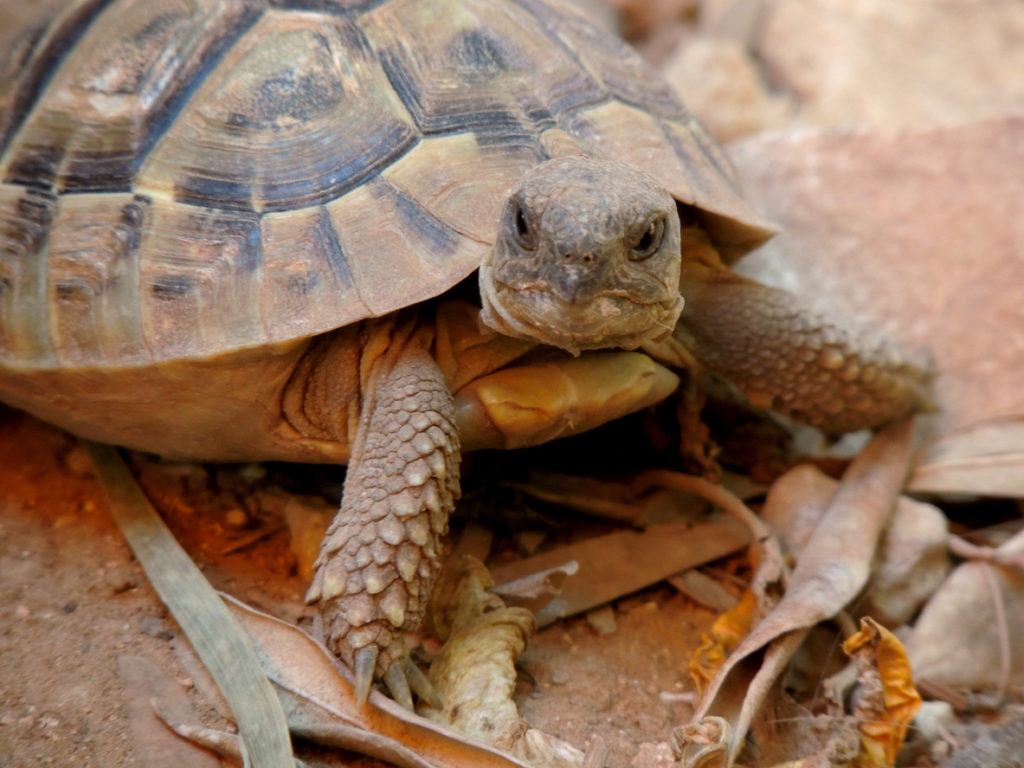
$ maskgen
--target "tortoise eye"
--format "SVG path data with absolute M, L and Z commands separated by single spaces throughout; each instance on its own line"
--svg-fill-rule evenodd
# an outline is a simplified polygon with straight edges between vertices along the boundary
M 536 246 L 536 239 L 534 230 L 527 213 L 520 199 L 516 199 L 512 201 L 512 227 L 515 240 L 522 247 L 527 250 L 533 250 Z
M 631 260 L 639 261 L 649 258 L 660 248 L 665 228 L 665 214 L 656 214 L 645 222 L 640 234 L 632 248 L 629 256 Z

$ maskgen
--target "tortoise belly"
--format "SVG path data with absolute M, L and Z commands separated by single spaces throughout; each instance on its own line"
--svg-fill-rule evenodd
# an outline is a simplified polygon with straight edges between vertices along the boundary
M 170 458 L 221 461 L 277 460 L 316 463 L 346 463 L 350 448 L 345 442 L 312 439 L 298 433 L 282 416 L 282 394 L 308 343 L 299 342 L 276 349 L 248 350 L 212 358 L 130 368 L 90 367 L 27 371 L 0 366 L 0 398 L 36 416 L 89 439 L 156 453 Z M 345 409 L 338 409 L 343 419 Z

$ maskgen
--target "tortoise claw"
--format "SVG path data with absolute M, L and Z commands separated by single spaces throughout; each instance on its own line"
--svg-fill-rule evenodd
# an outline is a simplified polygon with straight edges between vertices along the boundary
M 441 710 L 443 703 L 436 688 L 410 658 L 402 657 L 400 661 L 405 678 L 409 686 L 418 697 L 432 709 Z
M 414 708 L 411 689 L 401 662 L 394 662 L 387 670 L 384 676 L 384 681 L 395 701 L 409 711 L 414 711 Z
M 361 708 L 366 702 L 374 677 L 379 650 L 376 645 L 371 644 L 356 651 L 354 655 L 354 669 L 355 681 L 354 685 L 357 704 Z
M 408 656 L 402 655 L 388 667 L 383 677 L 383 681 L 394 700 L 408 710 L 414 711 L 413 692 L 432 709 L 441 709 L 442 702 L 438 692 L 423 673 Z M 356 651 L 354 655 L 354 687 L 357 705 L 361 707 L 366 703 L 375 676 L 380 650 L 377 645 L 371 644 Z

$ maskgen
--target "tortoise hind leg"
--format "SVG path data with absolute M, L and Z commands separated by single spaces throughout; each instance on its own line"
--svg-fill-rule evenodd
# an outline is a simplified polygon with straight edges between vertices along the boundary
M 355 670 L 357 696 L 364 702 L 374 677 L 383 677 L 397 700 L 412 707 L 406 679 L 419 683 L 406 657 L 399 632 L 419 627 L 439 565 L 439 539 L 447 531 L 448 517 L 459 494 L 459 446 L 452 409 L 452 397 L 434 360 L 417 344 L 390 351 L 376 361 L 364 386 L 364 402 L 348 468 L 341 507 L 322 543 L 307 601 L 318 603 L 324 643 Z

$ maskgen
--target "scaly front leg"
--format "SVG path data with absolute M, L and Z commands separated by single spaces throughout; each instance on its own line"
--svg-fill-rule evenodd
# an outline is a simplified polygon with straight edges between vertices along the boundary
M 802 307 L 794 294 L 752 281 L 725 268 L 701 229 L 683 229 L 683 263 L 680 285 L 686 304 L 674 335 L 702 366 L 734 383 L 756 407 L 771 409 L 836 434 L 878 426 L 929 407 L 927 366 L 877 334 L 836 323 Z
M 389 350 L 373 364 L 364 382 L 364 401 L 348 468 L 341 507 L 323 541 L 306 601 L 319 603 L 324 642 L 355 671 L 358 701 L 364 702 L 374 677 L 383 677 L 396 700 L 412 708 L 409 684 L 420 693 L 420 674 L 407 658 L 399 632 L 419 627 L 440 563 L 440 537 L 446 533 L 450 513 L 459 494 L 459 442 L 454 421 L 451 395 L 435 361 L 423 347 L 412 343 L 397 351 Z

